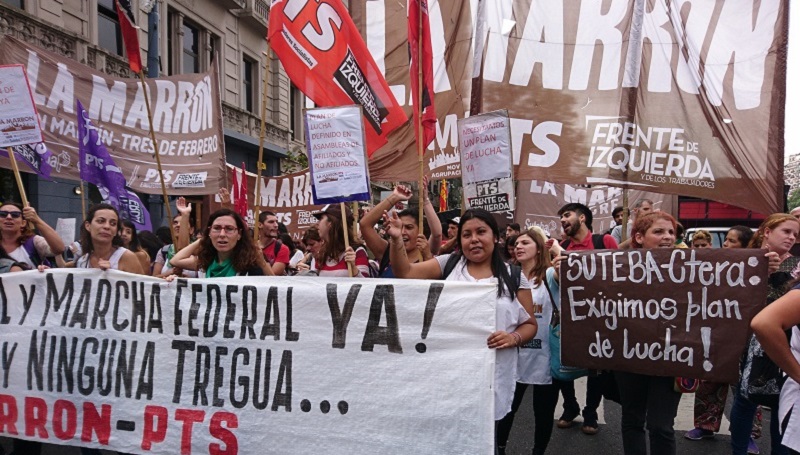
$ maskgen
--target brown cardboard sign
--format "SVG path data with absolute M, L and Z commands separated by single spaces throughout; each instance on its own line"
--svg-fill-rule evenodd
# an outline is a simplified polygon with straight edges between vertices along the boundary
M 767 261 L 761 249 L 633 249 L 629 250 L 601 250 L 571 253 L 561 264 L 560 277 L 561 286 L 562 364 L 595 369 L 615 370 L 662 376 L 678 376 L 728 383 L 737 381 L 739 360 L 748 337 L 750 321 L 764 305 L 767 289 Z

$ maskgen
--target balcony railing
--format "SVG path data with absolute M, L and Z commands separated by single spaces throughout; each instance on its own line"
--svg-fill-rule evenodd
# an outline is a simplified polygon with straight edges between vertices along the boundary
M 245 0 L 246 4 L 244 13 L 241 17 L 244 19 L 250 19 L 255 25 L 264 27 L 265 31 L 268 24 L 269 4 L 267 0 Z
M 222 107 L 224 126 L 239 133 L 253 137 L 258 138 L 260 134 L 261 119 L 258 116 L 227 103 L 223 102 Z M 283 148 L 288 150 L 289 142 L 289 131 L 267 123 L 265 133 L 265 139 L 270 142 Z

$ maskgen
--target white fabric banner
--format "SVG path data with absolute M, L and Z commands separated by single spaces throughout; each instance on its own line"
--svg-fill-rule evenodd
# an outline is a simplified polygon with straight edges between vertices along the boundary
M 113 271 L 65 270 L 35 271 L 2 275 L 0 284 L 0 434 L 58 444 L 87 446 L 138 454 L 375 453 L 491 453 L 493 449 L 493 351 L 486 347 L 486 338 L 495 326 L 493 285 L 410 280 L 367 280 L 284 277 L 165 281 Z

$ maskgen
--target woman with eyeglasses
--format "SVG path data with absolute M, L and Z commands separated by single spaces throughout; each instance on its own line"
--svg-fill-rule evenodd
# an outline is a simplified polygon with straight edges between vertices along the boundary
M 0 240 L 5 251 L 13 259 L 34 268 L 40 265 L 51 265 L 46 258 L 62 254 L 65 248 L 62 240 L 55 230 L 41 219 L 34 208 L 29 206 L 24 208 L 18 203 L 5 203 L 0 206 Z M 40 235 L 36 235 L 34 229 L 38 231 Z
M 239 214 L 229 209 L 221 209 L 210 215 L 205 234 L 198 240 L 177 252 L 171 261 L 174 267 L 191 270 L 199 270 L 201 276 L 207 278 L 219 278 L 239 276 L 251 276 L 272 275 L 271 268 L 249 234 L 244 221 Z

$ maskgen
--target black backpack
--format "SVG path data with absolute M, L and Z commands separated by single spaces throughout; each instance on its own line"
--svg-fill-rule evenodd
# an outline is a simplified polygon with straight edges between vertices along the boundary
M 511 287 L 512 295 L 516 295 L 521 283 L 521 276 L 522 270 L 519 265 L 511 264 L 509 272 L 511 280 Z M 457 254 L 451 254 L 448 259 L 443 270 L 441 279 L 444 280 L 450 275 L 460 260 L 462 256 Z

